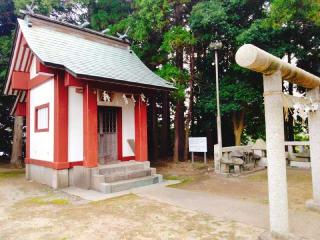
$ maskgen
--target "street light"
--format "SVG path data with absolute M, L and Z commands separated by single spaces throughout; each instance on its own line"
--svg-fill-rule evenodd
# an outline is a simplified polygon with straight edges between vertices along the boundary
M 216 80 L 216 93 L 217 111 L 217 133 L 219 152 L 219 161 L 221 158 L 222 142 L 221 123 L 220 105 L 219 94 L 219 88 L 218 69 L 218 50 L 220 50 L 223 46 L 221 41 L 216 40 L 215 42 L 211 42 L 209 45 L 209 47 L 210 49 L 215 51 L 215 62 Z

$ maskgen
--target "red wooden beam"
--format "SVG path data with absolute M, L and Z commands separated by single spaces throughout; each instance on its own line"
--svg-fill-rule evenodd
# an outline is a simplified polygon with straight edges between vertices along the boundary
M 31 164 L 41 166 L 58 170 L 67 169 L 77 165 L 81 165 L 81 162 L 76 162 L 75 164 L 67 163 L 69 162 L 60 163 L 52 162 L 44 160 L 34 159 L 29 158 L 25 158 L 25 164 Z
M 83 151 L 84 153 L 83 166 L 88 167 L 96 167 L 98 163 L 98 150 L 97 123 L 97 95 L 94 89 L 90 88 L 88 83 L 86 83 L 83 93 L 83 120 L 84 142 Z
M 31 89 L 38 86 L 39 85 L 49 80 L 53 79 L 54 75 L 55 74 L 50 73 L 40 72 L 28 82 L 28 88 Z
M 16 110 L 15 108 L 14 116 L 24 116 L 25 118 L 26 114 L 26 103 L 19 103 L 21 102 L 17 103 Z
M 27 91 L 26 106 L 26 159 L 29 159 L 30 157 L 30 90 Z
M 117 109 L 117 144 L 118 158 L 119 160 L 123 160 L 123 152 L 122 131 L 122 108 L 120 107 L 118 108 Z
M 135 105 L 135 160 L 138 161 L 147 161 L 148 159 L 148 149 L 147 130 L 147 110 L 146 103 L 142 101 L 140 97 L 139 97 Z
M 79 87 L 83 87 L 84 85 L 82 81 L 80 79 L 76 78 L 69 73 L 67 72 L 66 71 L 65 76 L 64 82 L 65 86 L 72 86 Z
M 54 80 L 54 159 L 55 169 L 61 169 L 68 168 L 68 109 L 68 88 L 64 86 L 64 78 L 62 73 L 57 73 Z
M 53 70 L 47 67 L 40 62 L 38 58 L 36 58 L 36 73 L 44 72 L 49 73 L 53 73 Z
M 12 74 L 11 82 L 12 86 L 12 89 L 17 90 L 27 90 L 28 88 L 28 82 L 30 79 L 30 73 L 15 71 L 13 71 Z

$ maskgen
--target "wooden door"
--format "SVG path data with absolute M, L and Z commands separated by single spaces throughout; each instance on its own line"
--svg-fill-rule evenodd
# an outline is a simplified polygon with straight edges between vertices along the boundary
M 117 108 L 113 107 L 99 107 L 98 121 L 99 131 L 99 163 L 101 164 L 105 164 L 113 162 L 118 160 L 117 145 Z

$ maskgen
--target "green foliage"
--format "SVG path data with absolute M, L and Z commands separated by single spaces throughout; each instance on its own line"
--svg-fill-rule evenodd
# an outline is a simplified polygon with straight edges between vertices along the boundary
M 252 117 L 259 116 L 260 124 L 262 127 L 264 119 L 260 119 L 262 109 L 258 107 L 262 105 L 262 83 L 259 76 L 255 73 L 244 70 L 237 66 L 234 59 L 237 48 L 243 44 L 250 42 L 250 37 L 259 35 L 257 31 L 258 28 L 252 30 L 250 35 L 243 33 L 251 26 L 261 19 L 264 15 L 264 1 L 244 1 L 240 0 L 226 1 L 213 0 L 200 2 L 193 7 L 190 18 L 190 27 L 197 39 L 198 47 L 207 53 L 197 59 L 197 68 L 201 73 L 197 82 L 199 90 L 195 107 L 196 114 L 214 116 L 216 113 L 215 79 L 213 74 L 215 70 L 212 66 L 214 59 L 213 52 L 208 50 L 208 46 L 211 41 L 218 40 L 222 41 L 224 47 L 218 52 L 219 58 L 220 100 L 221 104 L 221 111 L 225 119 L 229 119 L 233 112 L 246 112 L 245 122 L 247 129 L 247 134 L 256 136 L 264 134 L 264 129 L 260 127 L 254 129 L 250 127 L 252 120 L 247 117 L 251 111 L 255 111 Z M 234 144 L 227 139 L 225 144 Z M 261 134 L 256 133 L 257 130 L 262 130 Z
M 12 34 L 11 33 L 15 26 L 15 22 L 16 18 L 14 14 L 14 6 L 12 1 L 2 1 L 4 0 L 0 1 L 0 36 Z
M 91 11 L 90 22 L 92 28 L 99 31 L 104 29 L 109 28 L 113 25 L 120 22 L 123 19 L 129 14 L 131 10 L 129 2 L 124 0 L 100 0 L 88 6 L 92 8 Z
M 34 3 L 34 4 L 38 6 L 38 9 L 35 11 L 37 12 L 44 15 L 49 15 L 50 12 L 55 8 L 59 8 L 60 4 L 61 6 L 61 1 L 59 0 L 35 0 Z M 33 1 L 31 0 L 14 0 L 15 10 L 16 8 L 16 13 L 19 14 L 19 10 L 25 10 L 26 8 L 26 4 L 31 5 Z
M 196 42 L 195 38 L 193 37 L 191 33 L 182 27 L 180 26 L 174 26 L 174 27 L 164 34 L 164 39 L 161 48 L 170 53 L 174 52 L 177 49 L 182 48 L 189 47 L 195 44 Z
M 12 38 L 11 36 L 6 36 L 6 35 L 0 37 L 0 80 L 1 78 L 0 85 L 0 89 L 3 89 L 7 70 L 7 65 L 9 60 L 10 52 L 11 52 Z
M 12 21 L 15 19 L 13 11 L 13 5 L 11 1 L 4 3 L 0 3 L 0 21 L 1 25 L 0 27 L 1 31 L 0 40 L 0 154 L 0 158 L 8 158 L 11 152 L 12 129 L 13 127 L 13 118 L 9 115 L 12 103 L 12 97 L 7 97 L 3 96 L 3 89 L 5 84 L 8 65 L 11 50 L 12 40 L 11 32 L 13 29 L 14 25 Z M 4 155 L 1 157 L 2 153 Z
M 168 63 L 161 67 L 157 72 L 158 75 L 163 78 L 173 83 L 176 88 L 176 91 L 173 91 L 172 95 L 175 100 L 184 100 L 185 96 L 185 90 L 186 86 L 185 83 L 187 78 L 188 80 L 188 73 L 184 70 L 180 69 L 177 67 L 173 65 Z
M 200 2 L 193 7 L 190 18 L 190 26 L 194 33 L 199 36 L 201 40 L 205 42 L 209 42 L 217 38 L 217 35 L 214 33 L 225 33 L 229 32 L 233 28 L 228 22 L 228 16 L 226 10 L 223 6 L 221 1 L 217 1 L 206 1 Z
M 159 65 L 167 63 L 167 53 L 159 47 L 162 45 L 164 33 L 169 29 L 170 25 L 169 16 L 171 11 L 169 1 L 167 0 L 137 0 L 132 3 L 131 8 L 132 6 L 131 14 L 119 22 L 110 27 L 112 34 L 124 32 L 130 27 L 128 34 L 132 42 L 132 48 L 135 52 L 144 62 L 147 66 L 153 70 L 156 70 Z
M 271 3 L 271 9 L 269 17 L 270 17 L 270 22 L 274 28 L 278 28 L 279 29 L 286 25 L 288 26 L 297 24 L 298 23 L 307 22 L 311 23 L 312 22 L 320 27 L 320 2 L 317 0 L 273 0 Z

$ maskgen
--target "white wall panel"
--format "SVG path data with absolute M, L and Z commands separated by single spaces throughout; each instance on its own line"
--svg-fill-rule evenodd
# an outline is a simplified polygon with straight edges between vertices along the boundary
M 69 87 L 68 92 L 69 90 L 68 97 L 68 156 L 69 162 L 79 161 L 83 161 L 83 93 L 77 93 L 75 87 Z
M 53 162 L 54 154 L 53 155 L 54 145 L 54 80 L 52 79 L 30 90 L 30 159 L 43 160 Z M 49 103 L 49 132 L 35 132 L 35 109 L 37 106 L 48 103 Z
M 32 62 L 30 68 L 30 77 L 31 79 L 35 77 L 36 75 L 36 57 L 34 56 L 32 60 Z

